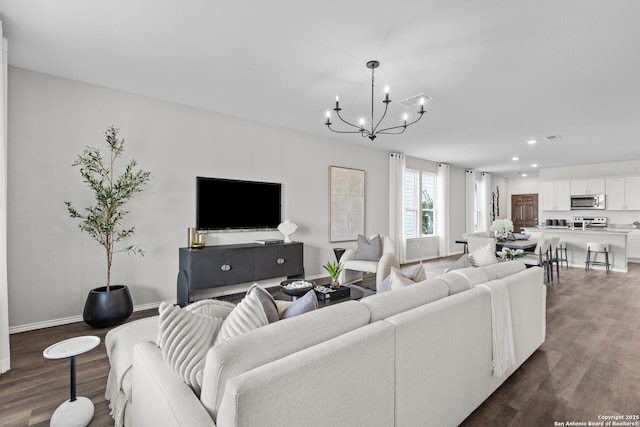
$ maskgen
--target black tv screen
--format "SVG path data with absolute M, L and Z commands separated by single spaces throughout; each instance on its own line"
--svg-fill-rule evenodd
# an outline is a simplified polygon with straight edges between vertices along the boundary
M 224 179 L 216 178 L 196 177 L 196 229 L 201 230 L 223 230 L 276 229 L 281 222 L 281 184 L 275 183 Z

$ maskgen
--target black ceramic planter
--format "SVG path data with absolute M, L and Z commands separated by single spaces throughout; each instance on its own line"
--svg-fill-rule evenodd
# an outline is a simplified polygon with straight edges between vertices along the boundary
M 105 286 L 93 289 L 89 292 L 85 305 L 83 315 L 84 321 L 89 325 L 95 328 L 104 328 L 117 325 L 125 321 L 131 314 L 133 310 L 133 303 L 127 286 L 123 285 L 112 285 L 108 293 Z

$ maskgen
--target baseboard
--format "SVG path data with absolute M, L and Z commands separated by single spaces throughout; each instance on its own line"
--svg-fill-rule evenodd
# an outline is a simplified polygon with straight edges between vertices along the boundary
M 611 266 L 609 271 L 612 272 L 628 273 L 628 269 L 616 268 L 615 268 Z M 591 270 L 595 270 L 606 271 L 606 267 L 598 265 L 597 265 L 589 267 Z M 569 267 L 576 268 L 580 268 L 584 269 L 585 267 L 584 263 L 580 264 L 569 263 Z
M 30 331 L 40 329 L 63 325 L 73 323 L 84 321 L 82 315 L 54 319 L 41 322 L 37 322 L 23 325 L 14 326 L 9 328 L 9 333 L 11 334 Z M 162 303 L 160 301 L 155 303 L 151 303 L 134 306 L 134 312 L 139 311 L 156 308 Z M 175 300 L 167 302 L 175 303 Z

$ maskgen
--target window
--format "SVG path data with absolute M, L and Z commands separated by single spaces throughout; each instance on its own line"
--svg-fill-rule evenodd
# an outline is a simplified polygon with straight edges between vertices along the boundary
M 436 175 L 431 173 L 407 169 L 405 173 L 405 238 L 412 238 L 433 235 L 435 228 L 435 215 Z

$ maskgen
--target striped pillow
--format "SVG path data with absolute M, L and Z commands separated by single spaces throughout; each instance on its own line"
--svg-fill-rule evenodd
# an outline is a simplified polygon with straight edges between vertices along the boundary
M 235 304 L 226 301 L 214 299 L 204 299 L 192 303 L 184 307 L 184 309 L 193 312 L 193 313 L 209 317 L 215 317 L 226 318 L 231 311 L 235 308 Z
M 247 292 L 245 297 L 233 310 L 224 321 L 216 338 L 215 344 L 225 341 L 233 337 L 269 324 L 270 323 L 258 292 L 253 289 L 259 286 L 255 283 Z
M 213 343 L 223 322 L 223 318 L 204 316 L 163 302 L 159 308 L 159 332 L 157 344 L 160 349 L 165 362 L 175 374 L 199 396 L 202 382 L 202 374 L 206 355 Z

